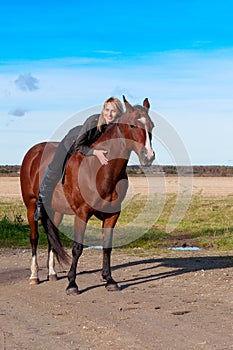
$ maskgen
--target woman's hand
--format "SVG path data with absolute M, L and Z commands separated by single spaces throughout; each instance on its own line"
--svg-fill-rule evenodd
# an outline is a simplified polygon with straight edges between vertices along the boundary
M 108 164 L 108 160 L 105 155 L 107 154 L 107 151 L 103 150 L 96 150 L 96 148 L 93 152 L 93 153 L 99 160 L 102 165 L 106 165 Z

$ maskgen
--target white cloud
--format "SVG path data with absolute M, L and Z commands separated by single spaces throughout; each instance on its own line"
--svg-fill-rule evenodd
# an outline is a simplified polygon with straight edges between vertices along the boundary
M 10 115 L 20 117 L 24 116 L 27 111 L 26 109 L 21 108 L 17 108 L 15 109 L 10 111 L 9 114 Z
M 23 74 L 20 74 L 16 80 L 14 82 L 18 89 L 22 90 L 23 91 L 34 91 L 38 89 L 39 88 L 38 86 L 39 80 L 31 75 L 31 73 L 27 73 Z

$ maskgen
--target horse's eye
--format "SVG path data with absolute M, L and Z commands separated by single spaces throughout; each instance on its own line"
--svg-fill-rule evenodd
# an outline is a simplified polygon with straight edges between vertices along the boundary
M 130 126 L 131 128 L 135 128 L 135 125 L 131 124 Z

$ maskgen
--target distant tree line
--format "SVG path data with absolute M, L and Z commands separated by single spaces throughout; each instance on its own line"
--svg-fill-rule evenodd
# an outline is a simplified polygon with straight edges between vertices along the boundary
M 201 176 L 206 177 L 210 176 L 214 177 L 219 176 L 233 176 L 233 166 L 204 166 L 206 165 L 200 166 L 178 166 L 178 167 L 170 165 L 155 165 L 145 169 L 142 167 L 136 165 L 134 166 L 127 166 L 127 173 L 130 175 L 143 175 L 144 170 L 146 174 L 153 175 L 157 175 L 162 174 L 168 176 L 177 176 L 178 174 L 184 176 L 189 176 L 193 174 L 193 176 Z
M 20 166 L 18 165 L 0 165 L 0 176 L 19 176 L 20 172 Z
M 145 173 L 152 176 L 155 175 L 175 176 L 179 175 L 188 176 L 193 174 L 193 176 L 201 176 L 205 177 L 212 176 L 224 176 L 226 177 L 233 176 L 233 166 L 204 166 L 206 165 L 189 167 L 190 166 L 178 166 L 178 167 L 170 165 L 154 165 L 148 168 L 144 168 L 138 165 L 127 166 L 127 174 L 134 176 L 141 176 Z M 20 172 L 20 165 L 0 165 L 0 176 L 19 176 Z

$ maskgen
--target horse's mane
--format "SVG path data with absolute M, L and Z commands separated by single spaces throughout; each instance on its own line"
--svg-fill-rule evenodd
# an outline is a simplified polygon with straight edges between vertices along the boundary
M 116 137 L 116 132 L 115 132 L 118 126 L 118 125 L 120 118 L 116 121 L 118 122 L 111 123 L 113 124 L 107 126 L 107 130 L 103 133 L 100 136 L 95 142 L 90 145 L 90 148 L 93 148 L 100 143 L 109 139 L 111 139 L 111 138 L 113 135 L 115 139 Z
M 143 106 L 139 105 L 137 105 L 132 106 L 136 109 L 141 109 L 139 110 L 146 111 L 147 113 L 147 109 Z

